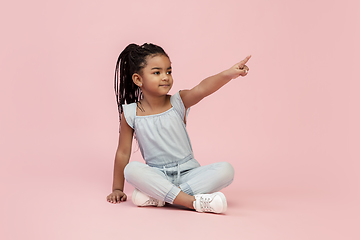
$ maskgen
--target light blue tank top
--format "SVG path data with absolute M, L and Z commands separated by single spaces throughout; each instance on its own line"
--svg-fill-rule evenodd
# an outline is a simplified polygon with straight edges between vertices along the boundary
M 136 116 L 137 103 L 134 103 L 123 105 L 123 110 L 126 121 L 130 127 L 134 129 L 141 153 L 145 161 L 149 166 L 160 167 L 172 167 L 184 163 L 193 158 L 193 153 L 191 143 L 187 132 L 185 123 L 189 110 L 186 110 L 178 91 L 176 94 L 172 95 L 170 99 L 172 107 L 168 110 L 162 113 L 144 116 Z

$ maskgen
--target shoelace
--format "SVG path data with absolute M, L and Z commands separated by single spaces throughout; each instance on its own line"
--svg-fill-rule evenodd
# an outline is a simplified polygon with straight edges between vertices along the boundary
M 210 197 L 201 197 L 200 200 L 200 206 L 202 211 L 213 211 L 213 209 L 210 205 L 210 204 L 212 200 Z
M 150 196 L 149 200 L 146 201 L 146 204 L 151 205 L 158 205 L 158 200 L 154 198 L 151 198 Z

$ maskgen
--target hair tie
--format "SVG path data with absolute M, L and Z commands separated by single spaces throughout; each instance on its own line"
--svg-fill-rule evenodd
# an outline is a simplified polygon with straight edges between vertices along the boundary
M 146 46 L 144 45 L 150 45 L 152 43 L 145 43 L 140 47 L 143 48 Z

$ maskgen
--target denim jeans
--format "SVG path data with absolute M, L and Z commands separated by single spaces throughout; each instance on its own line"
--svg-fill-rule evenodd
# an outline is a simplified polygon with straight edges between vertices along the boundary
M 172 203 L 181 190 L 182 191 L 190 195 L 209 193 L 216 192 L 232 183 L 234 176 L 234 169 L 231 164 L 224 162 L 220 162 L 202 166 L 194 159 L 191 159 L 182 164 L 157 166 L 150 166 L 144 163 L 136 162 L 136 161 L 128 163 L 124 170 L 124 173 L 126 181 L 142 192 L 152 197 L 165 202 Z

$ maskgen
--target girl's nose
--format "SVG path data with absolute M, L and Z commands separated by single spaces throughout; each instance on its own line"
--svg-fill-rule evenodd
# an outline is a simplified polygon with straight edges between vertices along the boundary
M 169 78 L 167 74 L 164 74 L 162 78 L 163 79 L 161 80 L 168 81 Z

